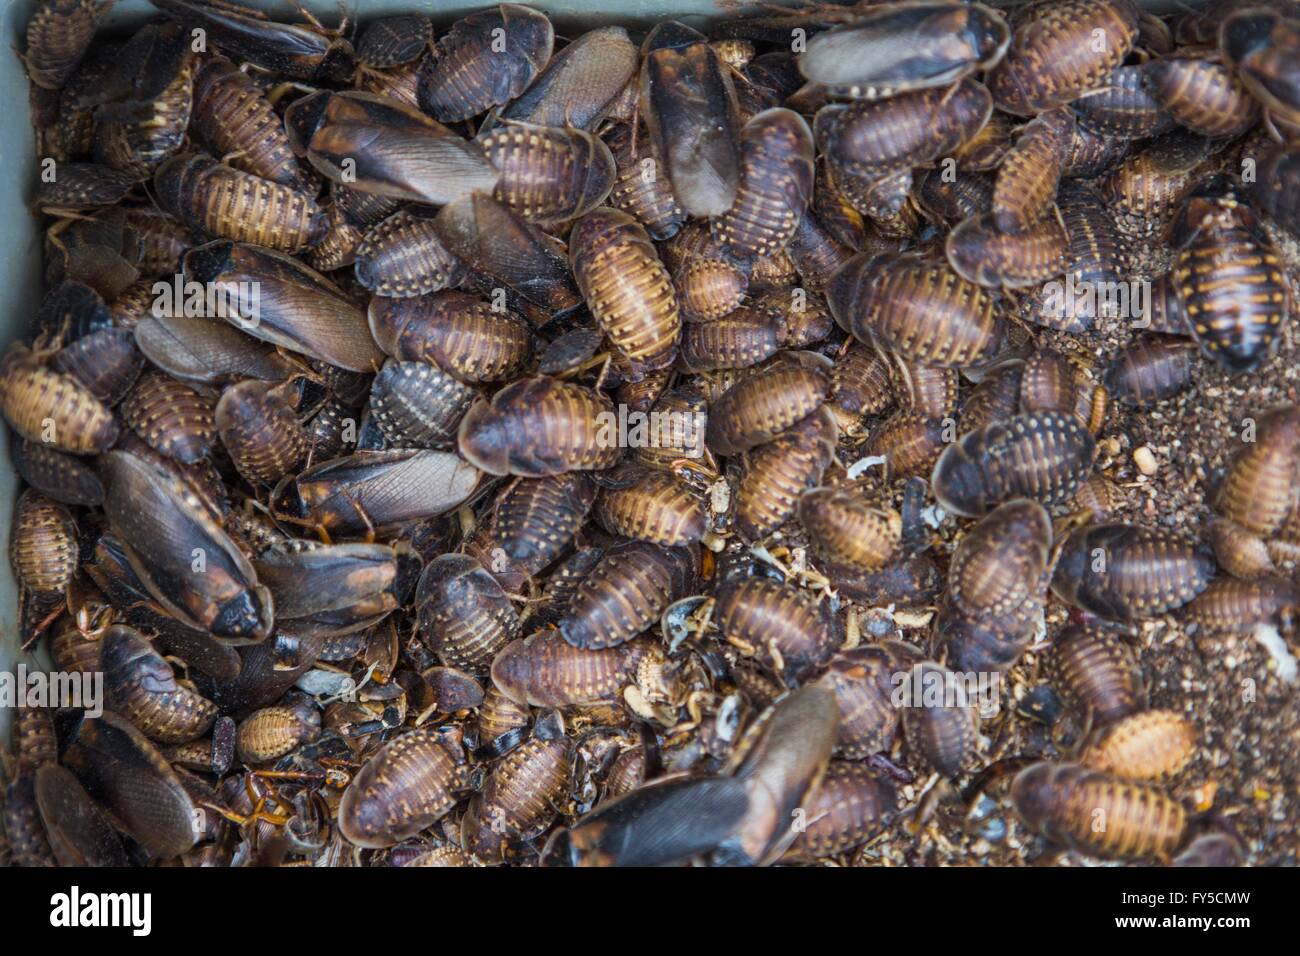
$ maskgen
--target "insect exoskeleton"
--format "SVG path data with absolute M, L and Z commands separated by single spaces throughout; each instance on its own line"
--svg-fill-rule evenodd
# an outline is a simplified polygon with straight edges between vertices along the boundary
M 1130 524 L 1112 523 L 1080 527 L 1071 533 L 1061 547 L 1052 587 L 1054 592 L 1064 600 L 1100 616 L 1122 620 L 1139 620 L 1154 617 L 1188 603 L 1205 589 L 1217 568 L 1211 548 L 1181 533 Z
M 629 214 L 608 208 L 587 214 L 575 224 L 569 238 L 570 261 L 577 281 L 588 304 L 633 379 L 671 364 L 675 356 L 681 324 L 675 289 L 646 232 Z
M 490 401 L 480 399 L 461 420 L 459 431 L 459 452 L 475 466 L 491 474 L 541 477 L 577 470 L 599 470 L 613 465 L 622 455 L 617 433 L 617 419 L 611 403 L 600 394 L 578 385 L 541 376 L 521 380 L 498 391 Z
M 1168 858 L 1183 841 L 1187 825 L 1186 813 L 1177 801 L 1150 785 L 1129 782 L 1076 764 L 1044 762 L 1032 765 L 1019 773 L 1011 786 L 1011 800 L 1018 814 L 1027 825 L 1050 840 L 1086 854 L 1124 859 Z
M 1048 506 L 1069 500 L 1092 469 L 1096 448 L 1092 435 L 1072 416 L 1051 412 L 1026 414 L 995 422 L 967 434 L 944 450 L 934 468 L 932 484 L 937 500 L 945 509 L 964 516 L 977 517 L 998 504 L 1015 497 L 1026 497 Z
M 1169 710 L 1149 710 L 1130 715 L 1107 728 L 1085 748 L 1079 758 L 1080 764 L 1128 780 L 1161 781 L 1177 775 L 1193 757 L 1199 734 L 1192 722 L 1181 713 Z

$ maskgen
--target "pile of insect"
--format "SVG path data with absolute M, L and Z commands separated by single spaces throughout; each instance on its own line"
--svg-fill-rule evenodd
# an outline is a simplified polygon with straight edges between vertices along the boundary
M 1300 1 L 1151 6 L 1128 0 L 1055 0 L 992 6 L 953 0 L 741 7 L 715 3 L 361 4 L 361 11 L 220 0 L 39 0 L 4 10 L 3 218 L 0 511 L 10 562 L 2 605 L 3 857 L 16 866 L 450 866 L 1112 867 L 1296 865 L 1300 839 L 1300 374 L 1293 316 L 1300 277 Z

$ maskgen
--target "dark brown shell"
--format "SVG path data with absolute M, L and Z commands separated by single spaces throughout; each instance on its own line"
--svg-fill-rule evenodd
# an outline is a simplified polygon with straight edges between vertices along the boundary
M 1101 616 L 1123 620 L 1139 620 L 1153 617 L 1188 603 L 1206 588 L 1217 567 L 1209 547 L 1176 533 L 1160 529 L 1115 523 L 1082 527 L 1072 532 L 1061 549 L 1052 588 L 1060 598 Z
M 563 639 L 576 648 L 594 650 L 610 648 L 627 642 L 654 624 L 670 604 L 686 595 L 698 562 L 691 550 L 679 547 L 665 548 L 643 541 L 633 541 L 618 545 L 606 552 L 585 579 L 580 582 L 558 629 Z
M 1000 502 L 1023 496 L 1049 506 L 1068 500 L 1091 471 L 1097 447 L 1093 438 L 1075 417 L 1051 412 L 1032 413 L 995 421 L 965 435 L 956 443 L 945 449 L 935 466 L 931 484 L 937 499 L 945 509 L 965 516 L 979 516 Z

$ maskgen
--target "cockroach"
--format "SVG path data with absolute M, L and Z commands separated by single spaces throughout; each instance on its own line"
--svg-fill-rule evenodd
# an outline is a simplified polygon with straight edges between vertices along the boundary
M 1083 123 L 1099 134 L 1129 140 L 1142 139 L 1167 132 L 1176 126 L 1175 117 L 1166 111 L 1160 99 L 1151 90 L 1146 68 L 1153 63 L 1118 66 L 1110 75 L 1100 89 L 1086 94 L 1073 102 L 1070 107 Z
M 195 243 L 193 231 L 184 224 L 159 211 L 145 207 L 126 209 L 127 222 L 140 246 L 139 269 L 144 276 L 169 276 L 178 271 L 181 258 Z
M 478 146 L 467 142 L 416 109 L 390 99 L 358 91 L 338 92 L 321 91 L 295 101 L 285 113 L 285 124 L 294 153 L 305 157 L 316 170 L 331 180 L 392 198 L 437 205 L 450 203 L 477 190 L 492 190 L 501 176 Z
M 775 531 L 796 513 L 802 493 L 819 484 L 833 459 L 839 430 L 833 415 L 826 409 L 805 419 L 773 440 L 746 453 L 743 460 L 740 481 L 736 491 L 735 516 L 737 531 L 749 540 L 760 540 Z
M 197 739 L 207 733 L 217 716 L 217 707 L 191 688 L 176 680 L 172 667 L 139 633 L 125 626 L 115 625 L 104 635 L 101 662 L 104 672 L 105 688 L 113 707 L 155 741 L 166 744 L 182 743 Z
M 647 234 L 631 216 L 615 210 L 602 210 L 587 214 L 575 224 L 569 238 L 569 257 L 578 285 L 593 313 L 633 381 L 647 372 L 664 368 L 674 360 L 681 322 L 676 295 L 669 277 Z
M 858 760 L 880 752 L 889 750 L 899 727 L 901 712 L 892 697 L 896 684 L 892 676 L 899 671 L 900 663 L 896 656 L 884 645 L 871 645 L 839 652 L 833 657 L 820 681 L 833 692 L 841 713 L 836 743 L 836 753 L 848 760 Z
M 694 322 L 685 324 L 680 345 L 680 360 L 682 365 L 692 371 L 699 372 L 748 367 L 759 364 L 776 353 L 782 346 L 782 324 L 772 320 L 769 315 L 756 309 L 742 306 L 727 315 L 712 322 Z
M 812 196 L 814 170 L 814 147 L 812 134 L 802 117 L 788 109 L 775 109 L 762 112 L 748 121 L 740 132 L 740 177 L 735 200 L 730 208 L 709 222 L 713 235 L 736 256 L 750 260 L 782 250 L 792 236 Z
M 616 163 L 616 176 L 608 198 L 611 205 L 629 214 L 642 224 L 653 240 L 660 241 L 670 239 L 680 230 L 687 217 L 677 202 L 667 177 L 659 175 L 659 168 L 643 136 L 635 136 L 632 126 L 621 124 L 612 128 L 605 137 Z
M 281 520 L 322 531 L 329 535 L 355 535 L 374 534 L 412 520 L 437 515 L 455 509 L 473 493 L 481 477 L 479 471 L 451 452 L 416 449 L 399 449 L 380 451 L 363 451 L 322 463 L 280 483 L 271 496 Z
M 1300 54 L 1300 28 L 1293 17 L 1286 16 L 1282 10 L 1266 8 L 1261 6 L 1235 10 L 1221 22 L 1218 35 L 1220 49 L 1238 78 L 1270 114 L 1289 124 L 1300 124 L 1300 96 L 1297 92 L 1294 66 L 1296 54 Z
M 1012 359 L 997 364 L 990 369 L 979 383 L 969 392 L 961 406 L 959 420 L 962 433 L 978 431 L 995 422 L 1006 420 L 1019 412 L 1024 368 L 1024 360 Z
M 35 791 L 36 769 L 27 769 L 8 781 L 5 793 L 3 820 L 8 846 L 13 864 L 22 867 L 54 867 L 57 863 L 38 810 Z
M 496 7 L 462 18 L 436 43 L 432 56 L 425 61 L 420 74 L 419 98 L 421 107 L 443 123 L 468 119 L 509 101 L 523 92 L 550 60 L 554 44 L 554 30 L 544 13 L 517 4 L 501 4 Z
M 1300 610 L 1300 588 L 1286 578 L 1271 575 L 1245 580 L 1223 577 L 1215 579 L 1194 599 L 1185 606 L 1184 612 L 1188 621 L 1211 633 L 1233 633 L 1263 625 L 1272 625 L 1287 633 L 1293 633 Z
M 1015 144 L 1008 152 L 997 174 L 992 199 L 992 218 L 998 229 L 1010 233 L 1020 233 L 1027 230 L 1043 216 L 1055 198 L 1073 134 L 1074 119 L 1069 111 L 1060 108 L 1043 112 L 1023 128 Z
M 544 377 L 537 377 L 516 382 L 497 392 L 490 401 L 479 400 L 460 422 L 459 450 L 472 464 L 491 474 L 514 474 L 530 477 L 541 477 L 573 470 L 603 469 L 614 464 L 622 454 L 613 425 L 614 412 L 608 400 L 581 386 Z
M 1222 515 L 1248 531 L 1261 535 L 1272 535 L 1282 528 L 1291 510 L 1297 478 L 1297 453 L 1300 449 L 1300 406 L 1286 405 L 1267 411 L 1253 421 L 1252 438 L 1232 461 L 1217 495 L 1216 506 Z
M 433 44 L 434 32 L 433 22 L 426 16 L 418 13 L 408 13 L 381 17 L 370 22 L 361 33 L 355 48 L 356 57 L 360 64 L 371 69 L 380 70 L 414 62 Z
M 723 586 L 716 593 L 717 605 L 714 618 L 724 639 L 738 647 L 745 654 L 755 656 L 764 666 L 793 686 L 807 676 L 809 672 L 827 662 L 835 651 L 834 630 L 828 606 L 795 587 L 761 578 L 752 578 Z
M 126 329 L 109 328 L 92 331 L 63 347 L 49 364 L 52 369 L 73 377 L 88 389 L 94 397 L 108 405 L 114 405 L 123 399 L 137 382 L 144 364 L 144 357 L 137 345 L 134 335 Z
M 1051 840 L 1078 851 L 1098 856 L 1128 859 L 1146 857 L 1168 858 L 1183 841 L 1187 825 L 1186 814 L 1181 805 L 1152 786 L 1128 782 L 1075 764 L 1041 762 L 1018 773 L 1011 787 L 1011 801 L 1019 816 L 1029 827 Z
M 491 674 L 494 685 L 505 695 L 518 702 L 541 707 L 573 707 L 616 701 L 642 659 L 651 651 L 644 641 L 634 640 L 603 650 L 577 648 L 564 639 L 558 630 L 548 628 L 509 644 L 499 652 L 492 663 Z
M 902 724 L 908 745 L 924 763 L 943 776 L 951 778 L 967 768 L 975 755 L 978 744 L 978 702 L 962 677 L 933 661 L 922 661 L 913 665 L 906 675 L 906 681 L 902 689 L 895 689 L 902 712 Z
M 78 727 L 75 739 L 65 754 L 63 762 L 95 796 L 96 800 L 113 819 L 115 827 L 156 856 L 173 857 L 187 852 L 197 841 L 195 803 L 164 756 L 133 724 L 109 709 L 97 717 L 85 719 Z
M 831 374 L 832 385 L 829 397 L 830 407 L 848 420 L 847 425 L 855 425 L 860 417 L 879 414 L 888 409 L 893 400 L 893 388 L 890 376 L 890 364 L 877 350 L 854 340 L 837 359 Z
M 945 264 L 903 255 L 861 255 L 852 259 L 834 274 L 826 290 L 826 298 L 838 324 L 866 344 L 878 344 L 914 361 L 933 366 L 956 366 L 974 364 L 993 355 L 1005 335 L 993 298 L 978 285 L 964 278 Z
M 1083 716 L 1089 716 L 1094 727 L 1105 727 L 1146 707 L 1146 693 L 1140 668 L 1130 647 L 1116 634 L 1091 626 L 1074 624 L 1062 631 L 1044 655 L 1043 666 L 1045 674 L 1065 700 Z
M 880 173 L 894 171 L 903 167 L 924 165 L 951 153 L 980 130 L 988 120 L 993 107 L 993 100 L 985 86 L 967 78 L 950 90 L 927 89 L 902 94 L 878 101 L 828 105 L 817 112 L 814 126 L 817 143 L 834 173 L 837 166 Z
M 119 428 L 110 411 L 88 388 L 71 376 L 56 371 L 43 364 L 27 346 L 14 343 L 0 357 L 0 410 L 9 423 L 24 439 L 78 455 L 104 452 L 117 441 Z
M 1020 407 L 1025 412 L 1045 412 L 1052 411 L 1072 413 L 1076 405 L 1080 374 L 1075 364 L 1068 355 L 1055 349 L 1039 348 L 1027 357 L 1022 368 L 1020 386 Z
M 748 450 L 775 437 L 816 410 L 829 393 L 829 377 L 815 366 L 790 361 L 780 363 L 765 374 L 743 379 L 729 389 L 711 407 L 708 421 L 707 440 L 709 448 L 719 454 L 728 455 Z
M 161 466 L 125 451 L 113 451 L 104 458 L 106 484 L 105 511 L 111 528 L 122 540 L 131 542 L 130 560 L 155 601 L 186 626 L 211 631 L 215 638 L 241 644 L 258 641 L 266 637 L 274 621 L 270 595 L 259 583 L 247 559 L 221 527 L 207 504 L 182 480 Z
M 342 30 L 331 32 L 315 24 L 303 26 L 273 22 L 253 10 L 202 0 L 151 0 L 155 6 L 184 25 L 187 33 L 194 28 L 201 28 L 212 44 L 228 55 L 241 60 L 248 60 L 271 72 L 310 82 L 340 82 L 348 79 L 357 65 L 351 43 L 341 37 Z
M 400 362 L 390 359 L 375 377 L 370 394 L 370 406 L 374 421 L 393 446 L 408 448 L 450 448 L 454 444 L 460 422 L 479 396 L 477 392 L 434 365 L 417 362 Z
M 234 169 L 296 189 L 305 190 L 310 183 L 294 156 L 282 121 L 257 84 L 231 61 L 220 55 L 215 55 L 204 60 L 196 72 L 194 83 L 193 121 L 196 131 L 211 151 Z
M 130 81 L 130 91 L 125 100 L 106 103 L 97 108 L 94 115 L 95 133 L 93 154 L 96 161 L 128 173 L 138 180 L 147 179 L 161 162 L 182 147 L 192 112 L 194 72 L 197 58 L 176 23 L 144 26 L 133 38 L 120 62 L 122 69 L 139 66 Z
M 475 285 L 497 305 L 520 313 L 535 326 L 541 326 L 559 316 L 567 315 L 581 304 L 582 299 L 563 249 L 557 241 L 485 193 L 476 193 L 444 206 L 435 219 L 435 230 L 448 251 L 472 271 Z
M 787 248 L 805 286 L 811 290 L 820 292 L 825 289 L 834 272 L 853 257 L 854 249 L 843 244 L 820 222 L 818 217 L 810 209 L 802 218 Z
M 264 382 L 249 380 L 231 386 L 224 390 L 214 409 L 214 425 L 237 470 L 247 481 L 272 487 L 289 474 L 296 473 L 305 463 L 311 451 L 311 438 L 291 407 L 275 389 Z
M 57 90 L 64 86 L 78 66 L 89 47 L 94 36 L 99 16 L 104 9 L 103 5 L 92 0 L 43 0 L 26 26 L 26 49 L 22 58 L 31 82 L 42 89 Z
M 724 214 L 735 202 L 740 176 L 739 147 L 739 118 L 734 87 L 729 71 L 703 35 L 678 21 L 667 21 L 656 26 L 642 44 L 643 61 L 639 81 L 639 108 L 648 130 L 653 156 L 662 169 L 682 210 L 689 216 L 708 218 Z
M 57 165 L 53 179 L 39 183 L 34 198 L 34 206 L 47 214 L 57 215 L 69 212 L 115 205 L 129 194 L 138 181 L 130 174 L 102 164 L 72 162 Z
M 545 865 L 592 866 L 660 866 L 680 864 L 714 850 L 735 832 L 751 805 L 745 781 L 730 777 L 673 776 L 650 782 L 605 803 L 581 818 L 573 828 L 559 831 L 549 840 L 541 858 Z
M 606 26 L 586 32 L 553 55 L 545 68 L 522 94 L 512 99 L 500 112 L 501 119 L 555 127 L 568 126 L 589 131 L 614 110 L 620 95 L 634 83 L 640 57 L 638 49 L 622 26 Z
M 475 140 L 502 175 L 494 193 L 497 199 L 527 220 L 547 225 L 554 225 L 581 217 L 603 203 L 612 188 L 616 173 L 614 158 L 607 146 L 593 134 L 574 128 L 540 126 L 516 121 L 481 135 Z
M 15 510 L 13 531 L 9 547 L 11 565 L 23 600 L 23 645 L 28 646 L 39 636 L 64 604 L 76 569 L 79 537 L 74 519 L 66 507 L 33 491 L 26 491 L 19 497 Z
M 892 235 L 909 235 L 914 231 L 915 219 L 908 202 L 914 183 L 912 170 L 908 168 L 881 173 L 840 166 L 833 171 L 834 186 L 849 205 L 872 222 L 877 228 Z
M 1127 157 L 1098 183 L 1098 192 L 1120 222 L 1131 224 L 1135 232 L 1149 232 L 1159 228 L 1175 211 L 1190 190 L 1209 155 L 1209 140 L 1179 129 L 1154 139 L 1144 148 Z
M 25 482 L 39 493 L 64 504 L 94 507 L 103 503 L 103 486 L 93 469 L 76 458 L 42 444 L 19 440 L 12 449 L 15 469 Z
M 869 100 L 879 99 L 918 89 L 949 86 L 976 71 L 990 68 L 1003 56 L 1010 42 L 1010 31 L 1002 15 L 982 5 L 947 2 L 929 2 L 910 5 L 889 4 L 865 10 L 852 21 L 812 37 L 798 61 L 802 76 L 826 89 L 830 95 Z
M 583 523 L 594 500 L 595 490 L 583 473 L 570 473 L 540 478 L 521 478 L 499 497 L 495 505 L 493 532 L 505 556 L 530 573 L 536 573 L 554 561 L 568 545 Z
M 1055 216 L 1046 216 L 1025 227 L 1021 232 L 1011 235 L 998 231 L 991 213 L 965 220 L 951 231 L 945 243 L 945 250 L 949 264 L 963 279 L 986 287 L 1016 289 L 1043 282 L 1061 274 L 1065 270 L 1068 241 L 1066 231 Z
M 646 470 L 638 475 L 634 472 L 623 479 L 617 475 L 613 480 L 621 482 L 600 489 L 596 497 L 592 513 L 598 523 L 614 534 L 668 547 L 684 546 L 700 540 L 707 529 L 705 503 L 687 486 L 667 472 Z M 623 486 L 622 479 L 630 482 Z
M 1289 292 L 1278 253 L 1260 230 L 1252 210 L 1231 198 L 1216 200 L 1197 222 L 1190 223 L 1194 234 L 1182 245 L 1170 273 L 1190 330 L 1207 355 L 1232 372 L 1251 372 L 1274 353 L 1281 325 L 1288 312 Z
M 839 854 L 868 841 L 892 823 L 897 807 L 897 796 L 894 785 L 886 778 L 861 763 L 837 761 L 830 764 L 811 805 L 806 811 L 807 825 L 787 851 L 784 859 L 804 859 Z
M 778 323 L 780 331 L 779 343 L 783 349 L 804 349 L 824 341 L 835 326 L 834 319 L 823 297 L 817 293 L 797 287 L 792 288 L 782 285 L 754 297 L 751 307 Z
M 211 235 L 295 253 L 322 240 L 328 228 L 328 219 L 310 195 L 294 188 L 229 168 L 199 153 L 175 157 L 163 163 L 155 173 L 154 185 L 163 208 L 188 224 Z
M 355 775 L 343 794 L 338 813 L 338 825 L 344 837 L 357 846 L 380 848 L 394 845 L 430 826 L 453 808 L 469 783 L 469 768 L 458 727 L 416 728 L 387 742 Z
M 1261 157 L 1256 170 L 1256 181 L 1252 194 L 1254 200 L 1262 210 L 1294 232 L 1300 229 L 1300 205 L 1295 199 L 1300 189 L 1300 151 L 1289 147 L 1279 146 L 1270 149 Z
M 518 635 L 521 627 L 518 614 L 499 584 L 479 562 L 465 555 L 446 554 L 436 559 L 423 570 L 415 595 L 420 631 L 441 660 L 448 665 L 476 671 L 484 670 L 500 650 Z
M 289 705 L 264 708 L 255 711 L 240 721 L 237 732 L 236 749 L 239 759 L 250 765 L 269 763 L 318 738 L 321 732 L 321 713 L 310 701 L 299 700 Z
M 123 421 L 151 447 L 157 451 L 184 464 L 192 464 L 210 455 L 216 433 L 214 418 L 214 402 L 183 383 L 162 373 L 151 370 L 143 375 L 122 403 L 121 410 Z
M 929 473 L 947 443 L 945 435 L 955 438 L 955 423 L 950 419 L 929 417 L 920 411 L 910 410 L 896 412 L 873 428 L 863 449 L 867 456 L 885 459 L 885 470 L 889 480 Z
M 1091 471 L 1096 449 L 1094 439 L 1074 417 L 1052 412 L 1026 414 L 994 422 L 966 435 L 944 450 L 934 468 L 932 484 L 937 500 L 946 510 L 975 518 L 1003 501 L 1023 496 L 1050 506 L 1068 500 Z
M 719 852 L 721 859 L 763 865 L 777 860 L 798 835 L 797 828 L 790 825 L 808 798 L 815 794 L 830 761 L 838 725 L 838 707 L 832 692 L 816 684 L 801 687 L 782 697 L 764 712 L 746 732 L 725 770 L 735 779 L 743 783 L 749 795 L 749 808 Z
M 400 361 L 417 361 L 435 364 L 468 383 L 501 381 L 522 370 L 530 355 L 531 345 L 527 326 L 521 319 L 507 312 L 498 311 L 470 294 L 456 291 L 447 291 L 400 301 L 380 296 L 372 299 L 369 311 L 369 324 L 375 339 L 383 350 Z
M 1122 620 L 1148 619 L 1188 603 L 1206 588 L 1215 571 L 1215 562 L 1210 548 L 1175 532 L 1120 523 L 1085 526 L 1072 532 L 1061 548 L 1052 590 L 1063 600 L 1101 616 Z
M 285 254 L 220 239 L 191 251 L 184 258 L 185 279 L 205 284 L 218 304 L 217 314 L 254 337 L 346 369 L 371 372 L 381 365 L 384 357 L 367 330 L 363 312 L 327 279 Z
M 874 504 L 864 495 L 852 491 L 818 487 L 800 496 L 798 508 L 799 517 L 815 548 L 830 562 L 871 571 L 880 570 L 898 555 L 902 535 L 902 517 L 895 509 Z
M 1110 726 L 1096 739 L 1089 743 L 1079 757 L 1079 762 L 1086 767 L 1129 780 L 1160 781 L 1176 776 L 1192 759 L 1199 735 L 1195 726 L 1183 714 L 1169 710 L 1149 710 L 1130 715 Z
M 1032 8 L 1015 27 L 1006 56 L 991 70 L 987 81 L 999 109 L 1014 115 L 1027 115 L 1072 101 L 1104 84 L 1108 75 L 1126 59 L 1137 37 L 1138 14 L 1129 0 L 1061 0 Z
M 504 694 L 494 685 L 490 685 L 486 691 L 483 702 L 478 709 L 473 726 L 479 751 L 487 749 L 497 755 L 505 752 L 517 744 L 530 723 L 530 709 L 525 705 L 512 699 Z
M 501 859 L 508 855 L 510 844 L 538 837 L 553 822 L 569 782 L 572 745 L 560 722 L 558 726 L 539 724 L 532 737 L 500 759 L 492 768 L 479 795 L 473 799 L 461 823 L 461 831 L 466 849 L 483 859 Z
M 1210 137 L 1230 137 L 1243 133 L 1258 121 L 1260 113 L 1259 102 L 1251 96 L 1244 84 L 1227 65 L 1208 59 L 1170 57 L 1150 61 L 1139 68 L 1147 88 L 1174 120 L 1194 132 Z
M 1186 339 L 1167 337 L 1154 337 L 1137 343 L 1122 354 L 1110 368 L 1107 375 L 1107 388 L 1118 400 L 1132 406 L 1143 407 L 1166 400 L 1182 392 L 1191 385 L 1195 368 L 1196 344 Z
M 924 212 L 939 219 L 955 222 L 992 211 L 994 182 L 987 174 L 976 172 L 959 172 L 953 177 L 946 177 L 942 171 L 931 171 L 918 184 L 917 201 Z
M 74 774 L 64 767 L 55 765 L 38 769 L 35 774 L 35 799 L 52 852 L 61 866 L 127 866 L 128 860 L 119 836 L 105 815 Z
M 1050 578 L 1052 529 L 1050 519 L 1041 505 L 1023 498 L 1002 504 L 983 518 L 963 537 L 954 551 L 949 568 L 946 601 L 959 614 L 990 626 L 1017 626 L 1029 622 L 1042 611 Z
M 691 549 L 683 547 L 666 548 L 643 541 L 632 541 L 617 545 L 606 552 L 585 579 L 578 584 L 566 614 L 560 622 L 559 631 L 564 640 L 578 649 L 595 650 L 609 648 L 629 641 L 654 623 L 670 604 L 686 595 L 688 584 L 698 565 L 698 559 Z
M 305 254 L 308 265 L 318 272 L 328 272 L 354 265 L 357 249 L 365 235 L 362 229 L 351 222 L 338 204 L 332 204 L 322 209 L 328 220 L 328 230 L 318 243 L 307 250 Z

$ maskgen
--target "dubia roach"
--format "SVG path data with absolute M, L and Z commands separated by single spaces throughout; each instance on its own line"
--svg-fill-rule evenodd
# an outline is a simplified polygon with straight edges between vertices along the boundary
M 674 287 L 646 232 L 630 215 L 614 210 L 599 210 L 588 214 L 576 223 L 569 237 L 569 254 L 577 284 L 632 380 L 673 363 L 681 324 Z
M 1129 783 L 1100 771 L 1090 770 L 1077 764 L 1042 762 L 1021 771 L 1012 783 L 1011 798 L 1019 816 L 1029 827 L 1056 843 L 1093 855 L 1129 859 L 1145 857 L 1168 858 L 1182 843 L 1187 825 L 1186 813 L 1180 804 L 1160 790 L 1145 784 Z

